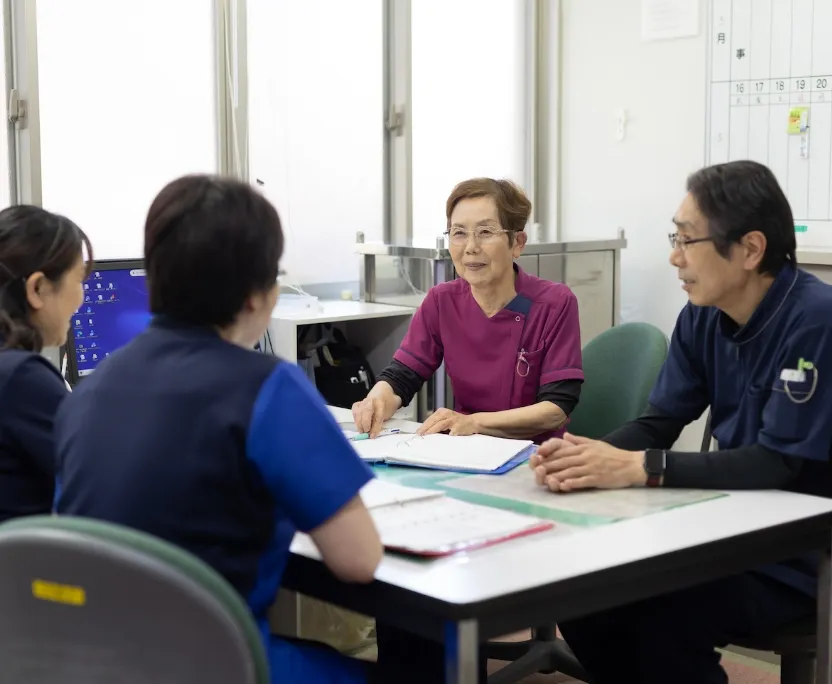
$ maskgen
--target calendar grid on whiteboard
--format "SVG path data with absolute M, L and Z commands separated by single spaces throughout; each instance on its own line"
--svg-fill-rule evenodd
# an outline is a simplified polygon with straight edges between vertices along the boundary
M 798 248 L 832 249 L 832 39 L 832 0 L 710 0 L 707 77 L 706 158 L 710 164 L 739 159 L 752 159 L 768 165 L 778 179 L 791 204 L 796 224 Z M 789 115 L 793 108 L 804 108 L 808 114 L 808 131 L 790 135 L 788 129 Z

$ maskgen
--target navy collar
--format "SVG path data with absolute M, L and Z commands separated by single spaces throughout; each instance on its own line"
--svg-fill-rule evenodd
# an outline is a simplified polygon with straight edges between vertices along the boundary
M 786 301 L 793 289 L 798 277 L 798 270 L 792 263 L 786 263 L 779 272 L 765 295 L 746 324 L 740 327 L 725 312 L 720 312 L 719 319 L 722 334 L 738 344 L 745 344 L 761 334 L 784 308 Z
M 532 300 L 523 293 L 528 277 L 522 269 L 514 262 L 513 267 L 515 274 L 515 281 L 514 285 L 516 293 L 515 297 L 502 309 L 506 311 L 527 316 L 531 308 Z

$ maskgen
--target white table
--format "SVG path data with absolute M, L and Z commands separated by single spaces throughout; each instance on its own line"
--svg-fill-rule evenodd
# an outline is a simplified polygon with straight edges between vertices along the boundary
M 824 549 L 818 604 L 818 684 L 832 684 L 832 664 L 830 660 L 832 581 L 829 550 L 832 545 L 832 500 L 776 491 L 748 491 L 652 515 L 584 530 L 577 534 L 555 530 L 462 555 L 426 562 L 387 555 L 381 562 L 373 585 L 348 586 L 336 581 L 321 563 L 317 552 L 306 535 L 297 535 L 284 579 L 285 587 L 367 614 L 398 627 L 446 643 L 449 658 L 446 681 L 456 684 L 476 683 L 478 642 L 535 625 L 562 621 L 637 600 L 673 591 L 818 549 Z M 340 423 L 352 420 L 348 411 L 332 409 Z M 398 426 L 406 429 L 414 423 L 400 422 Z

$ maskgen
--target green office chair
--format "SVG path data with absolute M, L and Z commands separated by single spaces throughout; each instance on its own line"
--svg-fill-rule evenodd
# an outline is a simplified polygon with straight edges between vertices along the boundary
M 160 539 L 117 525 L 74 517 L 37 516 L 18 519 L 0 526 L 0 684 L 187 684 L 269 684 L 268 664 L 260 635 L 247 606 L 225 580 L 196 557 Z
M 667 355 L 669 343 L 667 338 L 658 328 L 646 323 L 627 323 L 608 329 L 589 342 L 582 350 L 583 367 L 585 378 L 579 402 L 571 416 L 568 429 L 571 433 L 593 439 L 600 439 L 614 430 L 639 417 L 647 407 L 649 395 Z
M 582 361 L 585 378 L 579 403 L 570 417 L 569 432 L 597 440 L 638 417 L 647 407 L 649 394 L 667 355 L 669 342 L 666 336 L 654 326 L 644 323 L 628 323 L 608 329 L 589 342 L 582 350 Z M 556 637 L 555 626 L 534 628 L 532 639 L 522 642 L 489 642 L 485 647 L 487 657 L 511 663 L 488 678 L 488 684 L 512 684 L 536 672 L 546 673 L 561 672 L 581 681 L 587 681 L 587 675 L 565 643 Z

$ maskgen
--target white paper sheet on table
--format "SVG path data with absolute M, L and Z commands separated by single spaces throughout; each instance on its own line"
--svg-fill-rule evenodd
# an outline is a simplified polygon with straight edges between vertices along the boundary
M 394 483 L 374 478 L 361 489 L 360 494 L 365 506 L 369 509 L 400 504 L 419 500 L 440 498 L 445 495 L 443 491 L 408 487 Z
M 526 468 L 520 468 L 501 476 L 483 476 L 477 475 L 447 480 L 441 483 L 443 487 L 493 496 L 572 513 L 609 518 L 634 518 L 681 506 L 708 500 L 726 495 L 720 491 L 653 488 L 632 488 L 617 490 L 591 490 L 557 494 L 537 485 L 531 471 Z

